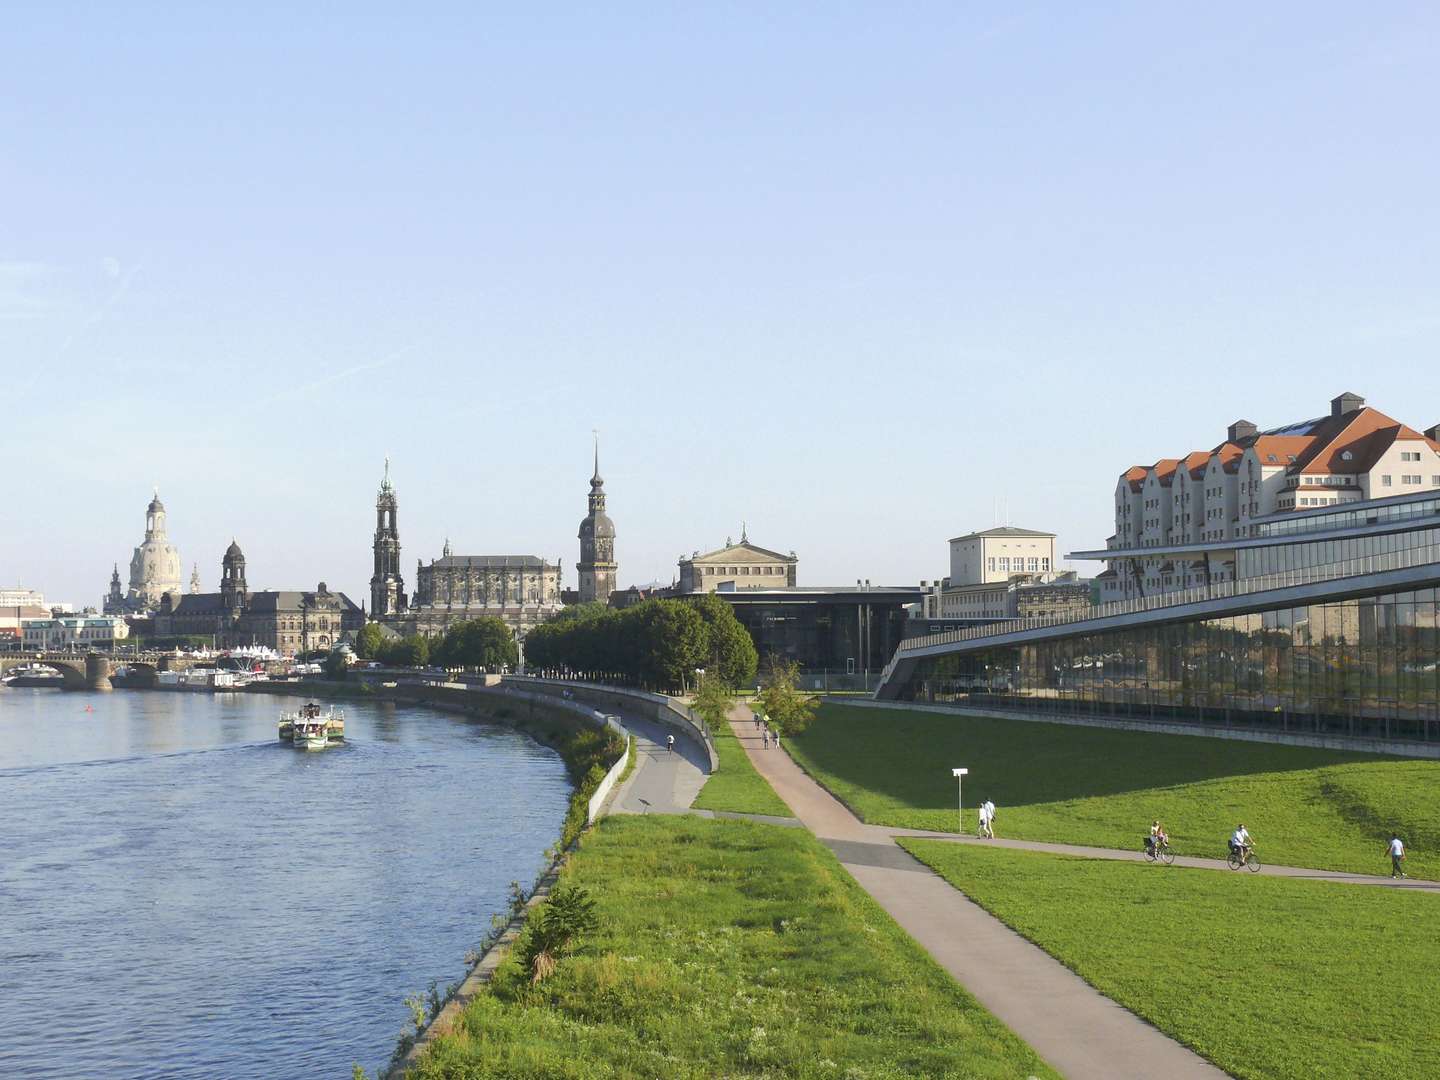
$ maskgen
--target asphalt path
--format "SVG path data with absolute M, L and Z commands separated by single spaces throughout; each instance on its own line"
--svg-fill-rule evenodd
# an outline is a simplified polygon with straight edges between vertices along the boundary
M 1102 994 L 1035 945 L 1025 940 L 898 846 L 891 835 L 863 823 L 797 765 L 788 753 L 763 749 L 747 710 L 735 709 L 730 724 L 756 768 L 807 827 L 832 850 L 856 881 L 943 967 L 995 1015 L 1064 1076 L 1084 1080 L 1222 1080 L 1227 1074 Z
M 620 786 L 610 806 L 610 813 L 644 814 L 649 813 L 686 814 L 708 776 L 709 761 L 707 749 L 696 740 L 677 733 L 673 752 L 666 747 L 666 736 L 675 732 L 660 723 L 617 708 L 615 713 L 635 739 L 636 765 L 629 778 Z

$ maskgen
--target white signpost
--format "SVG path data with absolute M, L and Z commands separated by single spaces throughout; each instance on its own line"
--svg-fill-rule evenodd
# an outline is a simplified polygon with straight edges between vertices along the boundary
M 952 774 L 957 778 L 957 805 L 959 812 L 959 832 L 964 835 L 963 812 L 963 776 L 968 774 L 968 768 L 957 768 L 952 768 Z

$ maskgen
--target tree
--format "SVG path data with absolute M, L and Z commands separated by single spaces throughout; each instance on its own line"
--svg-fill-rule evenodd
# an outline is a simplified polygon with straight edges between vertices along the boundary
M 749 633 L 735 616 L 732 606 L 713 593 L 686 599 L 700 614 L 706 625 L 707 635 L 707 656 L 706 670 L 716 672 L 732 687 L 749 686 L 753 684 L 758 666 L 758 654 Z
M 346 654 L 339 649 L 334 649 L 327 654 L 324 661 L 324 668 L 328 679 L 337 680 L 345 678 L 349 663 Z
M 798 690 L 800 672 L 799 664 L 772 654 L 769 660 L 758 699 L 771 727 L 782 735 L 794 735 L 804 731 L 814 719 L 817 699 Z
M 637 662 L 634 674 L 642 685 L 666 688 L 682 687 L 696 669 L 704 665 L 708 638 L 704 621 L 694 607 L 685 603 L 649 600 L 627 611 L 629 625 L 622 625 L 622 645 Z
M 723 729 L 730 709 L 734 703 L 734 690 L 721 675 L 708 671 L 701 677 L 691 707 L 711 729 Z
M 409 635 L 402 639 L 390 642 L 384 647 L 381 657 L 385 663 L 397 666 L 410 667 L 421 667 L 429 665 L 430 641 L 421 635 Z
M 374 622 L 367 622 L 356 634 L 354 646 L 356 654 L 361 658 L 370 659 L 377 658 L 380 654 L 385 638 L 379 624 Z
M 491 673 L 506 667 L 513 668 L 518 662 L 518 649 L 512 632 L 504 621 L 494 616 L 485 616 L 455 623 L 448 628 L 443 639 L 433 644 L 431 650 L 431 661 L 445 666 L 468 667 L 482 667 Z

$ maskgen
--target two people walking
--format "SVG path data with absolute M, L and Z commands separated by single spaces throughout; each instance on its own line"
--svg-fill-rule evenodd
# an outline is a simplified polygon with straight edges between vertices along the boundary
M 979 807 L 979 829 L 978 836 L 986 838 L 994 838 L 993 826 L 996 810 L 994 803 L 986 798 Z

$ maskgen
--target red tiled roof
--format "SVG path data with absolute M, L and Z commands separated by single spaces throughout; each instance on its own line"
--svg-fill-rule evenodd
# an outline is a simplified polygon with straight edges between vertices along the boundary
M 1352 414 L 1335 419 L 1346 422 L 1333 424 L 1316 438 L 1315 445 L 1310 452 L 1297 461 L 1292 472 L 1305 475 L 1354 474 L 1368 472 L 1397 441 L 1418 441 L 1439 452 L 1440 445 L 1416 431 L 1371 407 L 1365 407 Z

